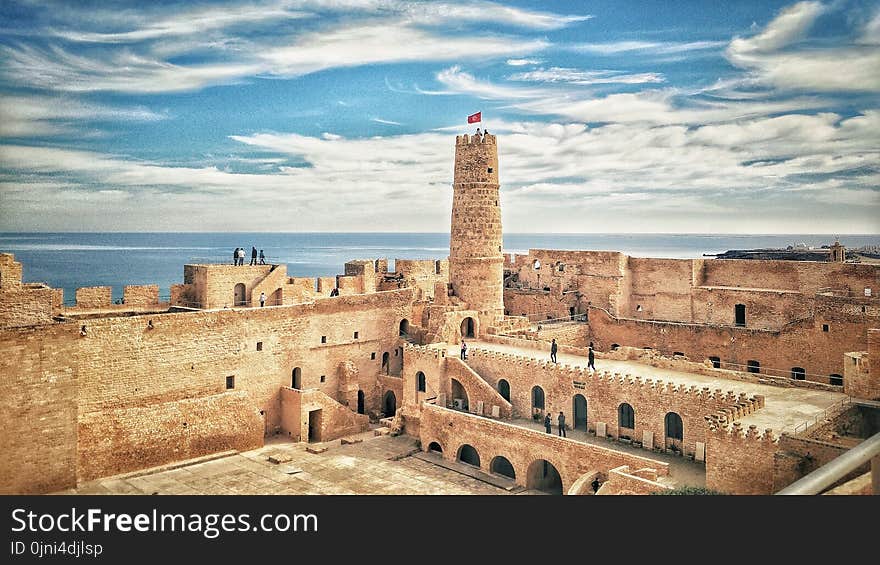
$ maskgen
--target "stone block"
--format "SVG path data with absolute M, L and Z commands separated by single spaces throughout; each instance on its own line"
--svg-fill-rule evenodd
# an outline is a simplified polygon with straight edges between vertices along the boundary
M 644 430 L 642 436 L 642 448 L 649 450 L 653 450 L 653 439 L 654 435 L 652 431 Z
M 311 445 L 306 447 L 306 452 L 314 454 L 318 454 L 326 452 L 328 449 L 327 447 L 319 444 Z
M 493 405 L 491 409 L 491 414 L 493 418 L 500 418 L 500 407 L 496 405 Z
M 604 422 L 597 422 L 596 425 L 596 437 L 606 437 L 607 433 L 606 427 L 606 423 Z
M 347 445 L 360 443 L 364 440 L 361 438 L 342 438 L 340 441 L 341 445 Z
M 285 463 L 291 461 L 292 457 L 286 453 L 278 452 L 279 453 L 274 453 L 269 456 L 268 459 L 269 462 L 275 464 Z
M 705 443 L 701 442 L 696 442 L 695 453 L 695 458 L 694 456 L 695 461 L 705 461 Z

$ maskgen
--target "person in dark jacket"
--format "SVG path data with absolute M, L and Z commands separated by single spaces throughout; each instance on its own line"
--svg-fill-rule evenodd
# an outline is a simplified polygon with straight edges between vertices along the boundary
M 593 342 L 590 342 L 589 346 L 588 355 L 588 367 L 591 371 L 595 371 L 594 359 L 595 357 L 594 355 Z
M 264 252 L 262 249 L 259 252 L 259 264 L 263 265 L 266 264 Z
M 257 249 L 254 247 L 252 247 L 251 257 L 251 261 L 250 265 L 257 265 L 257 261 L 258 255 Z
M 566 438 L 565 423 L 565 417 L 562 411 L 560 411 L 558 417 L 558 435 Z
M 549 412 L 545 415 L 544 422 L 546 433 L 549 433 L 548 434 L 552 433 L 552 425 L 551 418 Z
M 558 346 L 556 341 L 554 337 L 551 344 L 550 356 L 551 354 L 551 360 L 553 363 L 557 363 L 557 356 Z

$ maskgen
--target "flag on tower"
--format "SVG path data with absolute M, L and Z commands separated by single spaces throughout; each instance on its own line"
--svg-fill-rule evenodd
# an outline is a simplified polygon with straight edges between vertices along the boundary
M 478 112 L 469 116 L 468 117 L 468 124 L 472 123 L 481 122 L 481 112 Z

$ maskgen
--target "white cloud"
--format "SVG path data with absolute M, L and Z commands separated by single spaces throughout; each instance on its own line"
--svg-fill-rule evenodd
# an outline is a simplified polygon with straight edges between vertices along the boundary
M 807 89 L 815 91 L 861 91 L 880 92 L 880 51 L 870 44 L 876 36 L 876 25 L 872 19 L 865 27 L 860 42 L 840 47 L 798 48 L 798 43 L 805 39 L 818 18 L 828 11 L 828 7 L 818 2 L 811 1 L 798 3 L 783 10 L 759 33 L 751 37 L 733 39 L 727 49 L 726 54 L 731 63 L 752 72 L 758 80 L 779 88 L 796 89 Z
M 620 41 L 601 43 L 584 43 L 571 46 L 574 50 L 603 55 L 614 55 L 622 53 L 629 53 L 655 55 L 664 55 L 719 48 L 726 44 L 722 41 L 670 42 L 621 41 Z
M 506 62 L 507 65 L 512 66 L 517 66 L 536 65 L 542 63 L 543 61 L 539 59 L 531 59 L 521 58 L 519 59 L 508 59 Z
M 0 137 L 29 137 L 73 132 L 81 128 L 84 121 L 102 120 L 100 121 L 152 121 L 164 119 L 168 117 L 143 108 L 117 108 L 74 100 L 66 97 L 53 97 L 37 95 L 28 96 L 0 95 Z
M 581 85 L 604 84 L 630 84 L 657 83 L 665 80 L 662 74 L 652 72 L 646 73 L 628 74 L 617 71 L 602 70 L 598 71 L 585 71 L 571 68 L 552 67 L 545 69 L 538 69 L 531 71 L 513 74 L 507 77 L 507 80 L 556 83 L 557 82 Z
M 450 93 L 471 95 L 482 99 L 501 100 L 532 98 L 537 98 L 544 95 L 544 91 L 537 89 L 529 89 L 521 87 L 500 85 L 487 81 L 479 80 L 469 73 L 462 71 L 458 65 L 438 72 L 435 78 L 449 90 L 445 92 L 434 93 L 430 94 L 446 94 Z

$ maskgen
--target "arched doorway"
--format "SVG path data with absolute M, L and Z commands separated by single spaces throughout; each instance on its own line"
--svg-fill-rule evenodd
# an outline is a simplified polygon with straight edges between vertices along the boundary
M 396 413 L 396 397 L 393 392 L 389 390 L 385 394 L 383 398 L 383 410 L 385 417 L 393 417 Z
M 406 336 L 408 335 L 409 323 L 407 319 L 404 319 L 400 321 L 399 328 L 399 335 L 402 336 Z
M 295 389 L 302 389 L 302 372 L 300 367 L 297 367 L 292 370 L 292 374 L 291 387 Z
M 628 430 L 634 430 L 635 426 L 634 410 L 630 404 L 626 403 L 619 404 L 618 413 L 618 427 Z
M 666 447 L 674 452 L 681 453 L 682 449 L 681 449 L 683 437 L 683 425 L 681 417 L 676 412 L 668 412 L 665 417 L 665 429 Z
M 500 379 L 498 383 L 498 391 L 501 396 L 510 403 L 510 387 L 509 382 L 504 379 Z
M 469 407 L 468 395 L 462 384 L 457 380 L 453 378 L 451 381 L 451 393 L 453 401 L 453 406 L 454 408 L 467 411 Z
M 474 447 L 468 444 L 463 444 L 459 449 L 457 460 L 464 463 L 478 467 L 480 467 L 480 458 L 478 453 Z
M 508 459 L 503 456 L 495 456 L 490 463 L 490 472 L 501 475 L 514 480 L 516 477 L 514 468 Z
M 365 414 L 365 396 L 363 390 L 358 390 L 357 397 L 357 414 Z
M 387 376 L 390 371 L 390 360 L 389 362 L 390 357 L 389 352 L 384 352 L 382 356 L 382 372 L 383 370 Z
M 543 389 L 539 386 L 534 386 L 531 391 L 532 407 L 532 413 L 535 414 L 542 413 L 545 405 L 544 400 L 544 393 Z
M 572 411 L 574 419 L 573 425 L 574 429 L 586 431 L 588 430 L 587 419 L 587 401 L 584 396 L 580 394 L 576 394 L 573 399 L 573 404 Z
M 559 495 L 563 495 L 563 487 L 561 477 L 558 471 L 552 463 L 543 459 L 539 459 L 530 463 L 527 473 L 527 489 L 538 490 L 550 494 Z
M 426 392 L 426 376 L 422 371 L 418 371 L 416 375 L 417 385 L 417 392 Z
M 244 283 L 237 283 L 234 288 L 234 306 L 246 306 L 246 287 Z
M 441 453 L 443 452 L 442 446 L 439 443 L 435 442 L 431 442 L 428 447 L 428 451 L 432 452 Z
M 467 338 L 474 338 L 475 334 L 475 324 L 473 318 L 467 317 L 462 321 L 461 326 L 461 336 Z

